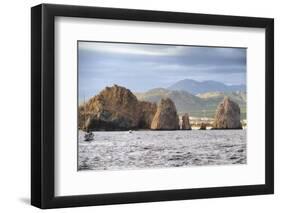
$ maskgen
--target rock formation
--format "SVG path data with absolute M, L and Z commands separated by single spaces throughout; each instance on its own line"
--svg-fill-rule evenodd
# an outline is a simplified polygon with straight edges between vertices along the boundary
M 182 117 L 182 129 L 185 130 L 191 130 L 191 124 L 190 126 L 189 116 L 186 112 Z
M 207 123 L 201 123 L 199 130 L 206 130 L 207 125 L 205 124 Z
M 139 123 L 138 128 L 143 129 L 150 129 L 150 128 L 152 121 L 157 109 L 157 105 L 154 103 L 147 102 L 143 101 L 140 101 L 139 104 L 138 109 L 139 107 L 138 112 L 140 116 L 139 119 Z
M 225 97 L 223 101 L 219 104 L 216 111 L 215 118 L 213 125 L 213 129 L 241 129 L 242 127 L 240 120 L 240 110 L 239 105 L 231 100 L 227 97 Z
M 79 127 L 83 129 L 92 130 L 125 130 L 141 128 L 149 128 L 157 108 L 156 104 L 151 103 L 147 102 L 139 102 L 134 94 L 129 90 L 123 87 L 115 85 L 112 87 L 107 87 L 96 96 L 92 98 L 85 104 L 79 108 Z
M 161 100 L 157 108 L 157 110 L 153 118 L 151 125 L 151 129 L 158 130 L 175 130 L 179 129 L 179 119 L 178 117 L 176 108 L 174 103 L 171 99 L 167 98 L 168 99 L 161 99 Z

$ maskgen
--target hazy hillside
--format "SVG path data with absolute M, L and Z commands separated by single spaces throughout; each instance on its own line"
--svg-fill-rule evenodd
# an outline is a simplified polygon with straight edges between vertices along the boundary
M 167 97 L 171 98 L 174 102 L 176 106 L 179 113 L 189 112 L 204 108 L 204 100 L 187 92 L 183 91 L 175 91 L 169 90 L 162 88 L 157 88 L 148 91 L 144 93 L 135 93 L 135 94 L 139 100 L 143 100 L 157 103 L 158 102 L 163 98 L 167 98 Z
M 203 81 L 201 82 L 189 79 L 186 79 L 179 81 L 169 87 L 168 88 L 168 89 L 173 90 L 181 90 L 189 92 L 193 94 L 197 94 L 201 93 L 212 92 L 216 91 L 217 92 L 227 92 L 240 91 L 244 91 L 246 90 L 246 86 L 244 85 L 227 85 L 220 82 L 214 81 Z
M 208 100 L 208 101 L 212 100 L 214 101 L 218 101 L 224 98 L 224 96 L 228 96 L 234 101 L 240 105 L 242 106 L 246 105 L 246 92 L 242 91 L 239 91 L 235 92 L 211 92 L 203 93 L 196 95 L 198 97 L 202 99 Z
M 230 97 L 230 99 L 237 103 L 240 107 L 241 112 L 241 116 L 244 120 L 246 117 L 246 102 L 247 104 L 246 96 L 246 92 L 242 91 L 239 91 L 235 92 L 210 92 L 199 94 L 196 96 L 198 97 L 204 100 L 205 100 L 206 108 L 211 109 L 216 109 L 216 107 L 221 100 L 226 96 Z
M 161 98 L 165 98 L 169 97 L 173 100 L 177 108 L 178 113 L 181 114 L 188 112 L 191 116 L 200 117 L 213 117 L 218 104 L 223 100 L 224 96 L 228 96 L 234 101 L 239 104 L 241 111 L 241 118 L 244 119 L 246 118 L 246 92 L 211 92 L 198 94 L 197 96 L 191 94 L 185 91 L 180 91 L 170 90 L 162 88 L 157 88 L 148 91 L 144 93 L 135 93 L 135 94 L 139 100 L 143 100 L 157 103 Z

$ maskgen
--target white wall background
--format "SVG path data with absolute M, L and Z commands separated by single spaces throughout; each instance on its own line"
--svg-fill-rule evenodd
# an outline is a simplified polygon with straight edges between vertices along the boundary
M 1 167 L 0 184 L 0 212 L 38 212 L 41 211 L 29 205 L 30 189 L 30 7 L 43 2 L 35 0 L 23 1 L 19 0 L 1 1 L 0 23 L 1 29 L 0 38 L 0 90 L 1 94 L 0 115 L 1 126 L 0 143 L 0 163 Z M 279 1 L 270 0 L 258 1 L 235 0 L 230 1 L 220 0 L 205 1 L 201 0 L 192 1 L 182 0 L 133 0 L 121 0 L 117 1 L 111 0 L 104 1 L 100 0 L 82 0 L 78 1 L 72 0 L 45 0 L 44 3 L 71 4 L 76 4 L 94 6 L 117 7 L 188 12 L 218 14 L 250 16 L 271 17 L 275 18 L 275 124 L 275 195 L 255 196 L 230 198 L 208 199 L 138 204 L 119 205 L 50 210 L 52 212 L 124 212 L 199 212 L 225 212 L 229 213 L 236 212 L 280 212 L 281 206 L 281 157 L 280 153 L 281 125 L 280 121 L 281 111 L 281 83 L 281 75 L 278 71 L 281 67 L 279 59 L 281 52 L 280 40 L 281 34 L 281 17 Z

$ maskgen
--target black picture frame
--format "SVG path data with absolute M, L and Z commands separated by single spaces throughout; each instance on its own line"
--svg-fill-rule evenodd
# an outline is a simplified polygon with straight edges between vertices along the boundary
M 270 18 L 264 18 L 233 16 L 201 14 L 157 11 L 105 8 L 99 7 L 73 6 L 46 4 L 42 4 L 31 8 L 31 124 L 31 204 L 42 209 L 51 208 L 70 207 L 114 204 L 148 202 L 176 200 L 204 198 L 214 198 L 223 197 L 268 194 L 274 193 L 274 20 Z M 63 196 L 57 197 L 54 194 L 55 185 L 54 154 L 55 148 L 54 144 L 55 122 L 55 85 L 54 52 L 55 48 L 54 39 L 54 21 L 57 16 L 70 17 L 93 18 L 154 22 L 209 25 L 247 27 L 254 28 L 264 28 L 266 36 L 265 61 L 266 108 L 265 151 L 265 184 L 206 188 L 153 191 L 121 193 Z

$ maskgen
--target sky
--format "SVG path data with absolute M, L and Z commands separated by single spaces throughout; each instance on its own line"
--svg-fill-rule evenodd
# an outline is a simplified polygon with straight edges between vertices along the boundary
M 78 41 L 78 66 L 79 88 L 79 100 L 87 99 L 97 94 L 107 86 L 111 86 L 115 84 L 126 87 L 133 92 L 143 92 L 155 88 L 165 88 L 170 86 L 178 81 L 185 79 L 190 79 L 199 81 L 212 80 L 218 81 L 229 85 L 246 84 L 246 48 L 231 48 L 211 47 L 171 45 L 121 43 L 97 42 L 92 42 Z

